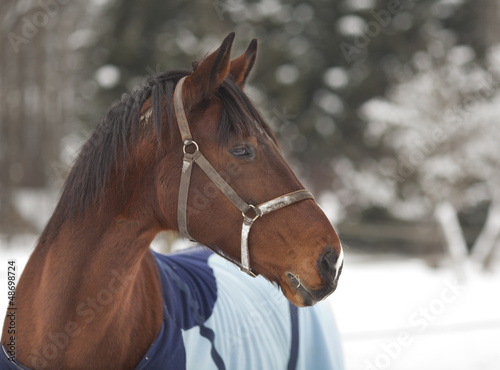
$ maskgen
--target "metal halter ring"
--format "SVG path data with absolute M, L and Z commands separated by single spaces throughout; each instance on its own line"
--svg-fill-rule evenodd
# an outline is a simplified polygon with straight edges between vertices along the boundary
M 249 208 L 244 212 L 242 212 L 243 217 L 252 221 L 253 222 L 258 218 L 262 216 L 262 214 L 261 210 L 257 207 L 251 204 L 248 205 Z M 255 212 L 255 216 L 253 217 L 251 217 L 246 214 L 250 209 L 254 211 Z
M 185 154 L 187 153 L 186 148 L 191 145 L 194 145 L 195 147 L 195 152 L 199 151 L 199 149 L 198 144 L 194 141 L 190 139 L 188 139 L 184 141 L 183 152 Z M 190 154 L 192 154 L 191 152 Z

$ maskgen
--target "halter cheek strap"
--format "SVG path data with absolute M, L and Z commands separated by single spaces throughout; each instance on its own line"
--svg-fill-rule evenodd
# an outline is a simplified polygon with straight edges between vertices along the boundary
M 257 276 L 250 267 L 248 239 L 251 227 L 258 218 L 284 207 L 306 199 L 314 199 L 311 193 L 304 189 L 292 192 L 256 206 L 245 202 L 222 177 L 209 162 L 204 155 L 200 152 L 198 144 L 193 140 L 183 106 L 182 95 L 183 84 L 186 77 L 183 77 L 177 84 L 174 93 L 174 108 L 179 128 L 183 142 L 183 152 L 184 154 L 178 200 L 178 209 L 177 214 L 179 231 L 185 237 L 192 240 L 195 240 L 189 233 L 187 216 L 188 206 L 187 206 L 191 176 L 194 163 L 196 163 L 209 178 L 232 203 L 241 211 L 243 218 L 241 233 L 241 260 L 240 269 L 253 277 Z

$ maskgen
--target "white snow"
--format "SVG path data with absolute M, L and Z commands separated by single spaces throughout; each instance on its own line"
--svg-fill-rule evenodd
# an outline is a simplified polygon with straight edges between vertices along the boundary
M 363 35 L 364 31 L 365 31 L 366 23 L 364 19 L 356 15 L 346 15 L 342 17 L 337 21 L 337 28 L 340 33 L 345 35 L 352 36 L 359 36 Z
M 110 89 L 116 86 L 119 82 L 121 75 L 119 68 L 116 65 L 104 65 L 97 70 L 94 77 L 100 86 L 106 89 Z
M 344 268 L 337 290 L 329 299 L 335 312 L 343 342 L 346 370 L 382 369 L 427 370 L 491 370 L 500 368 L 500 353 L 498 345 L 500 341 L 500 271 L 493 273 L 470 272 L 464 284 L 457 284 L 450 269 L 431 269 L 418 259 L 406 259 L 399 257 L 363 255 L 350 255 L 347 250 Z

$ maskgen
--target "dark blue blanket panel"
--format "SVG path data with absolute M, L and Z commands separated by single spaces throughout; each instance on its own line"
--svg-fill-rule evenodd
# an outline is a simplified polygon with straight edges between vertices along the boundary
M 289 303 L 290 310 L 291 328 L 292 332 L 291 337 L 292 338 L 291 345 L 290 356 L 288 366 L 288 370 L 295 370 L 297 365 L 298 356 L 299 350 L 299 326 L 298 309 L 294 304 Z
M 155 258 L 157 262 L 162 288 L 164 307 L 164 323 L 160 333 L 148 352 L 136 369 L 167 369 L 186 369 L 186 357 L 181 329 L 189 329 L 199 325 L 212 344 L 212 356 L 215 362 L 224 366 L 221 358 L 213 346 L 214 333 L 209 329 L 203 330 L 203 324 L 211 314 L 217 297 L 217 290 L 216 281 L 212 270 L 207 263 L 208 258 L 213 252 L 205 249 L 201 250 L 197 248 L 179 253 L 169 254 L 168 256 L 153 252 Z

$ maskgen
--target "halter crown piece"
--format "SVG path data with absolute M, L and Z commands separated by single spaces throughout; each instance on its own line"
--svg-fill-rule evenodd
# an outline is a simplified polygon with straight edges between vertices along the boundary
M 231 186 L 225 181 L 200 151 L 198 145 L 193 139 L 189 127 L 183 105 L 182 96 L 182 88 L 186 77 L 179 79 L 174 92 L 174 109 L 183 142 L 183 153 L 184 153 L 178 200 L 178 211 L 177 213 L 179 230 L 183 236 L 191 240 L 195 240 L 188 232 L 187 210 L 188 210 L 187 204 L 193 163 L 197 164 L 210 179 L 231 202 L 241 211 L 243 218 L 241 233 L 241 258 L 240 269 L 253 277 L 257 277 L 250 267 L 248 243 L 249 232 L 253 224 L 259 217 L 284 207 L 306 199 L 314 199 L 311 193 L 304 189 L 289 193 L 256 206 L 248 203 L 241 199 Z M 191 154 L 188 150 L 190 146 L 190 151 L 195 150 Z

